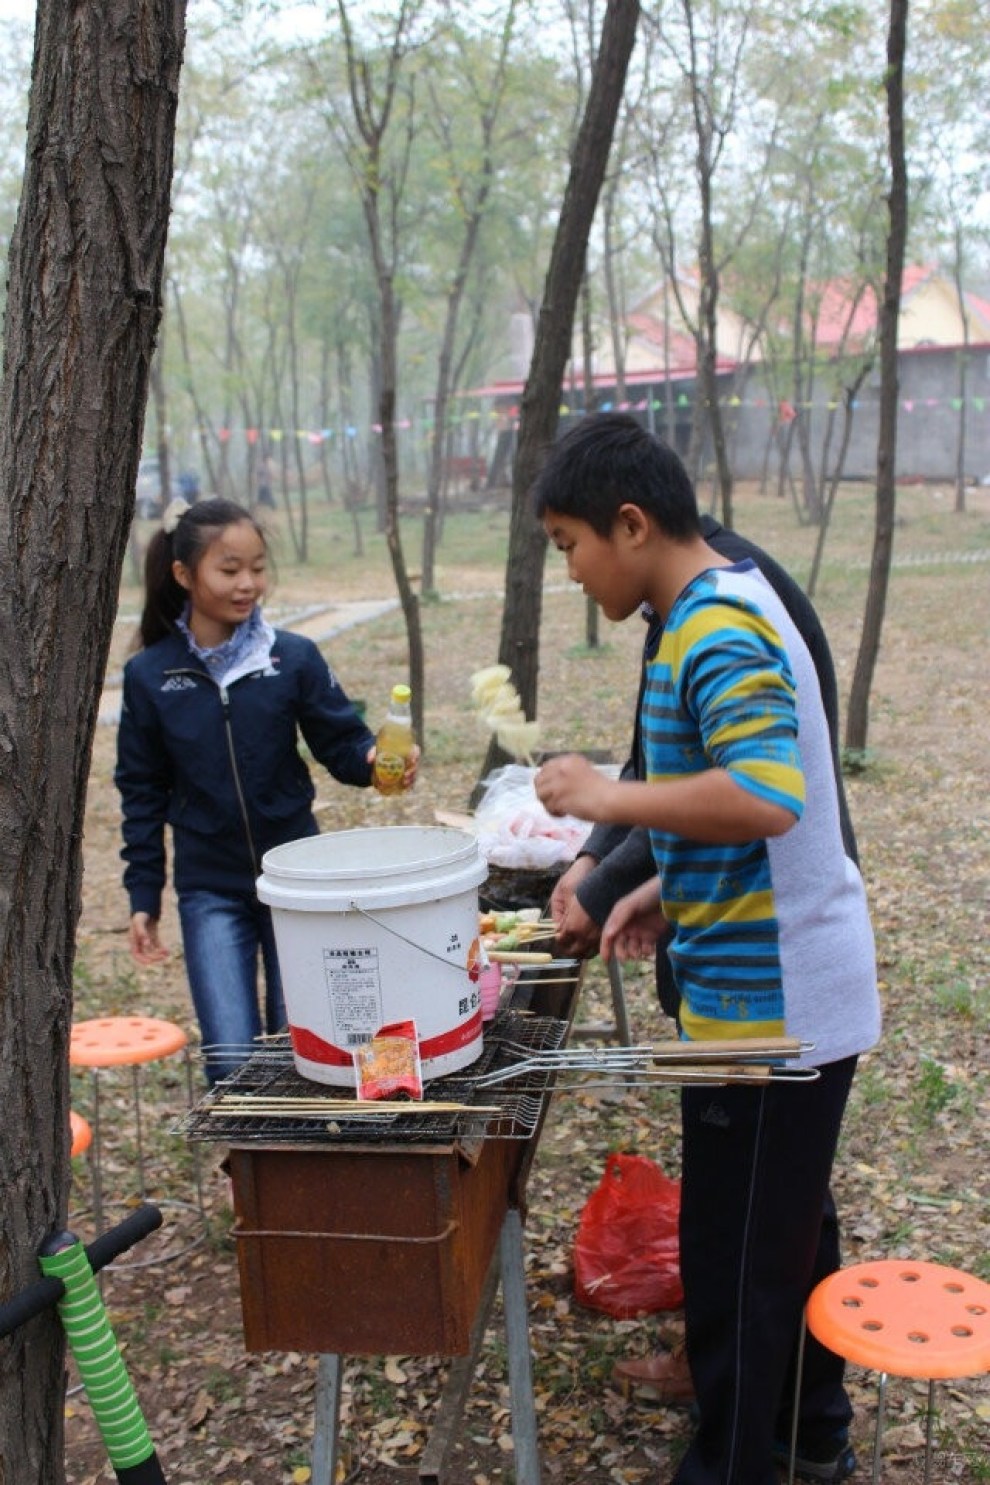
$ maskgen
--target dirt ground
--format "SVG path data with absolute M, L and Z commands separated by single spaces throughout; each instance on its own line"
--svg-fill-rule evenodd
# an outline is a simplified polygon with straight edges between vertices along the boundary
M 871 710 L 870 757 L 848 783 L 874 918 L 885 1007 L 885 1039 L 860 1067 L 835 1176 L 848 1259 L 901 1256 L 934 1258 L 990 1278 L 986 1247 L 990 1193 L 985 1130 L 990 1101 L 985 1044 L 990 1021 L 987 942 L 990 818 L 986 741 L 990 503 L 980 491 L 961 526 L 924 491 L 907 495 Z M 659 1331 L 677 1331 L 677 1315 L 618 1321 L 574 1302 L 571 1265 L 577 1219 L 613 1148 L 647 1154 L 674 1175 L 678 1164 L 676 1093 L 617 1089 L 554 1098 L 530 1177 L 524 1242 L 530 1335 L 543 1478 L 554 1485 L 669 1480 L 689 1432 L 687 1414 L 618 1393 L 608 1383 L 615 1358 L 652 1349 Z M 303 1485 L 310 1480 L 317 1356 L 246 1352 L 224 1149 L 201 1146 L 210 1237 L 175 1261 L 107 1276 L 107 1300 L 170 1485 Z M 494 660 L 501 609 L 499 573 L 445 572 L 442 591 L 473 595 L 423 607 L 429 689 L 427 752 L 415 793 L 394 803 L 320 779 L 321 820 L 329 830 L 365 823 L 432 823 L 435 809 L 464 809 L 486 746 L 466 705 L 469 672 Z M 138 971 L 126 954 L 126 904 L 119 882 L 117 801 L 112 785 L 114 728 L 97 729 L 86 833 L 86 877 L 76 976 L 77 1016 L 132 1011 L 175 1018 L 195 1036 L 179 953 L 164 968 Z M 641 635 L 635 622 L 606 631 L 602 653 L 589 655 L 582 644 L 585 605 L 550 559 L 542 641 L 541 710 L 547 747 L 603 747 L 625 757 Z M 340 1481 L 393 1485 L 415 1481 L 448 1364 L 439 1357 L 344 1357 Z M 445 1478 L 447 1485 L 506 1485 L 514 1479 L 505 1333 L 497 1301 Z M 941 1385 L 935 1482 L 990 1480 L 990 1379 L 983 1377 Z M 393 611 L 340 630 L 324 647 L 351 694 L 368 698 L 371 720 L 406 664 L 401 617 Z M 165 1200 L 190 1198 L 191 1150 L 168 1130 L 183 1106 L 182 1070 L 175 1065 L 148 1075 L 148 1194 Z M 869 548 L 855 532 L 826 569 L 818 598 L 846 699 L 858 642 Z M 889 1485 L 921 1485 L 923 1385 L 891 1380 L 884 1477 Z M 134 1156 L 126 1082 L 105 1079 L 106 1195 L 132 1197 Z M 69 1485 L 113 1480 L 81 1393 L 65 1403 Z M 625 984 L 637 1041 L 668 1035 L 655 1006 L 649 976 L 632 968 Z M 788 516 L 752 498 L 743 499 L 739 527 L 785 554 L 790 540 Z M 875 1377 L 851 1369 L 861 1479 L 867 1476 L 875 1408 Z M 578 1021 L 608 1020 L 608 983 L 598 963 L 588 967 Z M 167 1207 L 169 1243 L 196 1234 L 189 1212 Z M 73 1207 L 90 1206 L 89 1167 L 78 1160 Z M 334 578 L 334 600 L 389 597 Z M 317 576 L 306 590 L 278 595 L 286 607 L 322 599 Z M 91 1111 L 91 1088 L 81 1078 L 72 1096 L 81 1113 Z M 175 949 L 179 937 L 170 903 L 162 936 Z M 109 670 L 120 664 L 127 636 L 122 627 Z

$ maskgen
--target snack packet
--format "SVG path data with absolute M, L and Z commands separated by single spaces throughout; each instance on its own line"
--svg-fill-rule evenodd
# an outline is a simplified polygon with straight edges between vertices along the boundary
M 357 1096 L 359 1100 L 385 1099 L 403 1093 L 415 1099 L 423 1099 L 423 1088 L 418 1038 L 414 1020 L 385 1024 L 371 1039 L 353 1051 Z

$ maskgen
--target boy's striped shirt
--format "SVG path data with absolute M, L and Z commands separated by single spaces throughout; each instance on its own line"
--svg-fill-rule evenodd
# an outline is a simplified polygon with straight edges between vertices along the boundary
M 658 783 L 715 768 L 726 769 L 739 786 L 790 810 L 799 822 L 782 837 L 733 845 L 702 844 L 661 831 L 650 832 L 661 879 L 662 910 L 675 932 L 669 951 L 680 994 L 682 1031 L 690 1038 L 792 1034 L 823 1036 L 814 1007 L 816 970 L 806 981 L 793 971 L 807 941 L 811 961 L 818 962 L 823 934 L 831 940 L 834 913 L 850 914 L 856 926 L 849 943 L 860 957 L 855 974 L 875 1002 L 871 936 L 860 877 L 842 848 L 829 739 L 811 658 L 778 600 L 751 562 L 701 573 L 679 597 L 667 619 L 657 652 L 648 663 L 641 719 L 647 779 Z M 829 988 L 819 1009 L 827 1014 L 834 986 Z M 810 761 L 815 801 L 805 780 Z M 861 1025 L 854 1035 L 857 1051 L 863 1046 Z

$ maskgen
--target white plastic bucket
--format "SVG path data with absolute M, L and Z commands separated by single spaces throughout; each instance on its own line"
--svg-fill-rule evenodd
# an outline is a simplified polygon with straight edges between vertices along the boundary
M 390 1022 L 412 1018 L 416 1022 L 424 1080 L 451 1073 L 474 1062 L 482 1049 L 482 1019 L 477 979 L 478 887 L 488 870 L 475 837 L 456 829 L 397 826 L 321 834 L 285 844 L 264 854 L 257 895 L 271 910 L 295 1064 L 301 1075 L 325 1083 L 354 1086 L 353 1050 Z

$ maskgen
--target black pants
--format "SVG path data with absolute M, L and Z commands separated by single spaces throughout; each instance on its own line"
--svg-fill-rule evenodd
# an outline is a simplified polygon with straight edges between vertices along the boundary
M 840 1266 L 838 1223 L 829 1190 L 830 1175 L 841 1122 L 857 1058 L 826 1065 L 814 1082 L 684 1089 L 682 1093 L 683 1148 L 680 1238 L 687 1348 L 700 1414 L 698 1432 L 675 1476 L 675 1485 L 778 1485 L 770 1448 L 775 1440 L 789 1442 L 794 1364 L 803 1306 L 814 1285 Z M 825 1442 L 847 1427 L 852 1413 L 843 1385 L 843 1362 L 809 1336 L 805 1356 L 798 1438 L 807 1446 Z

